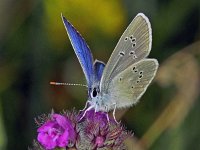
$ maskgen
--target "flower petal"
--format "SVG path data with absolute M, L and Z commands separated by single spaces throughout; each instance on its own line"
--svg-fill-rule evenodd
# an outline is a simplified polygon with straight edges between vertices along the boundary
M 53 116 L 52 116 L 61 127 L 65 129 L 69 126 L 70 123 L 71 125 L 71 122 L 65 117 L 61 115 L 57 114 L 53 114 Z
M 72 122 L 67 118 L 63 116 L 58 114 L 54 114 L 53 116 L 56 120 L 59 125 L 65 130 L 68 130 L 70 138 L 69 136 L 69 139 L 74 140 L 75 138 L 75 131 L 73 127 Z
M 47 122 L 42 125 L 42 126 L 37 129 L 37 132 L 46 132 L 50 129 L 55 125 L 55 122 L 53 121 L 47 121 Z
M 70 136 L 68 131 L 67 130 L 60 136 L 59 137 L 57 140 L 57 145 L 60 147 L 66 147 L 68 144 L 69 140 L 69 136 Z
M 53 138 L 48 135 L 49 134 L 43 133 L 39 133 L 37 139 L 42 145 L 43 146 L 47 149 L 52 149 L 56 147 L 56 141 L 51 139 Z

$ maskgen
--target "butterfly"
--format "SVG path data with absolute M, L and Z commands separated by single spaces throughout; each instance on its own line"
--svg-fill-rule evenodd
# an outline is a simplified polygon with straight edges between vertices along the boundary
M 106 112 L 122 108 L 126 108 L 131 106 L 137 103 L 146 90 L 149 85 L 152 81 L 156 74 L 159 65 L 156 59 L 147 58 L 150 52 L 152 45 L 152 31 L 151 26 L 149 20 L 143 13 L 138 13 L 124 32 L 118 42 L 106 65 L 101 61 L 97 60 L 93 61 L 93 57 L 89 47 L 86 42 L 78 31 L 74 27 L 65 17 L 61 15 L 64 25 L 74 50 L 77 57 L 80 63 L 87 81 L 88 93 L 88 98 L 87 102 L 89 105 L 85 112 L 92 109 L 95 109 L 95 112 L 101 111 Z

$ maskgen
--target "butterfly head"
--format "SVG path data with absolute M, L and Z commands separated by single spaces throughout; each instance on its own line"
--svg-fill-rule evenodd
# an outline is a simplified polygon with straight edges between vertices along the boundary
M 96 89 L 96 87 L 92 89 L 90 93 L 90 96 L 93 100 L 93 98 L 97 98 L 99 94 L 99 88 L 97 87 Z
M 90 101 L 96 101 L 99 97 L 100 93 L 99 82 L 94 82 L 94 83 L 90 89 L 89 87 L 89 90 L 88 93 L 89 91 L 88 96 Z
M 95 109 L 96 112 L 100 111 L 104 111 L 104 113 L 107 109 L 107 108 L 102 98 L 101 92 L 100 91 L 99 84 L 96 84 L 96 85 L 89 89 L 89 96 L 88 100 L 89 102 L 91 107 Z

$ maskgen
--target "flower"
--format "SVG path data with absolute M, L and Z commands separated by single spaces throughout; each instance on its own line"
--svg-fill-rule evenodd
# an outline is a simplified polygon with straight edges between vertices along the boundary
M 83 112 L 71 111 L 65 111 L 62 115 L 56 114 L 52 114 L 49 118 L 46 114 L 40 117 L 35 122 L 40 126 L 37 131 L 38 131 L 38 137 L 36 142 L 35 140 L 32 150 L 60 149 L 59 148 L 70 150 L 68 149 L 78 150 L 105 150 L 112 149 L 117 150 L 126 149 L 124 143 L 125 139 L 131 136 L 130 132 L 126 131 L 124 127 L 120 123 L 116 123 L 113 119 L 109 118 L 107 113 L 103 112 L 96 112 L 93 110 L 89 110 L 82 119 Z
M 124 140 L 131 135 L 121 126 L 121 124 L 116 123 L 113 119 L 109 118 L 108 117 L 107 113 L 103 112 L 96 112 L 93 110 L 89 110 L 91 111 L 88 111 L 83 119 L 77 126 L 78 128 L 78 133 L 77 140 L 80 141 L 76 144 L 76 148 L 79 149 L 83 148 L 84 149 L 117 149 L 122 150 L 120 149 L 125 149 Z
M 68 144 L 70 140 L 74 140 L 75 138 L 75 132 L 70 120 L 67 118 L 61 115 L 57 114 L 53 114 L 51 117 L 51 119 L 49 120 L 40 127 L 38 128 L 37 133 L 38 131 L 38 135 L 37 139 L 41 145 L 47 149 L 52 149 L 56 147 L 66 147 Z

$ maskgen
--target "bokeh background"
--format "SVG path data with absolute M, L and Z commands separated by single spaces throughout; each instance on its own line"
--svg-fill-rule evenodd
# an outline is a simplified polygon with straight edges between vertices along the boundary
M 200 0 L 194 0 L 123 0 L 47 0 L 43 1 L 39 0 L 9 0 L 0 2 L 0 115 L 0 149 L 3 150 L 20 149 L 18 150 L 26 149 L 32 145 L 32 140 L 36 138 L 36 126 L 34 122 L 34 118 L 44 113 L 49 113 L 53 107 L 57 113 L 65 109 L 73 109 L 74 107 L 78 110 L 84 107 L 87 97 L 87 91 L 84 87 L 58 86 L 49 85 L 50 81 L 66 82 L 73 83 L 86 83 L 80 66 L 72 48 L 61 20 L 61 12 L 75 26 L 86 40 L 92 51 L 95 58 L 107 62 L 109 57 L 122 33 L 138 12 L 143 12 L 148 16 L 152 25 L 153 33 L 153 46 L 149 57 L 156 58 L 159 60 L 160 66 L 158 73 L 154 81 L 137 105 L 127 110 L 123 110 L 123 114 L 118 113 L 127 129 L 134 132 L 134 138 L 127 141 L 130 150 L 140 150 L 144 149 L 157 150 L 186 150 L 191 149 L 196 150 L 200 150 L 200 101 L 199 88 L 200 70 Z

